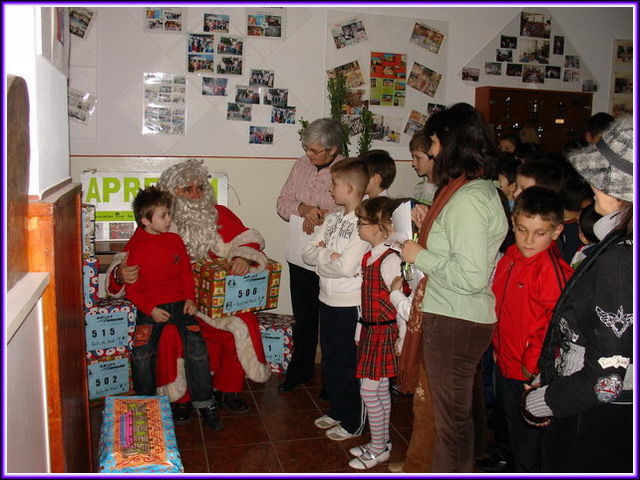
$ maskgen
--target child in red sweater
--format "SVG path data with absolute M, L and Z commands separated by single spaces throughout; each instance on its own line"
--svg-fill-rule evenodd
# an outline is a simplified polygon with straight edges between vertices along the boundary
M 171 221 L 170 211 L 172 202 L 171 195 L 154 186 L 139 191 L 132 204 L 138 228 L 123 250 L 128 252 L 127 263 L 140 266 L 138 280 L 127 286 L 126 296 L 138 309 L 133 351 L 132 373 L 134 390 L 140 395 L 156 395 L 155 376 L 157 346 L 163 327 L 168 324 L 176 325 L 184 345 L 187 382 L 193 405 L 211 428 L 219 431 L 222 427 L 213 396 L 207 349 L 194 315 L 197 311 L 195 300 L 195 288 L 189 256 L 180 235 L 168 232 Z
M 573 270 L 559 255 L 556 248 L 549 248 L 562 232 L 564 211 L 561 199 L 557 193 L 544 187 L 533 186 L 526 189 L 516 198 L 513 213 L 513 226 L 516 244 L 509 247 L 497 265 L 493 288 L 496 299 L 497 322 L 492 341 L 496 366 L 496 396 L 504 410 L 509 436 L 509 445 L 517 472 L 539 472 L 538 447 L 541 429 L 528 425 L 519 413 L 519 403 L 525 387 L 538 373 L 538 360 L 555 305 L 565 285 Z

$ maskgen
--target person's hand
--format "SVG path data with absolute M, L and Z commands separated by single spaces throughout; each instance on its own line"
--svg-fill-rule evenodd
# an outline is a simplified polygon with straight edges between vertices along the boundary
M 524 392 L 522 396 L 520 408 L 522 417 L 528 425 L 535 427 L 542 428 L 549 426 L 552 420 L 549 417 L 545 418 L 541 418 L 535 417 L 529 412 L 526 406 L 526 399 L 528 395 L 531 391 L 536 389 L 540 387 L 540 384 L 532 385 L 526 383 L 523 384 Z
M 185 301 L 183 312 L 184 314 L 193 315 L 198 311 L 198 308 L 196 304 L 193 300 L 189 299 Z
M 406 262 L 410 263 L 414 263 L 420 251 L 424 249 L 420 244 L 411 240 L 406 240 L 403 244 L 401 252 L 402 259 Z
M 151 316 L 155 323 L 165 323 L 170 319 L 171 315 L 166 310 L 158 308 L 159 307 L 154 307 L 151 313 Z
M 234 257 L 231 262 L 230 267 L 230 271 L 231 275 L 245 276 L 249 272 L 251 264 L 249 260 L 241 257 Z
M 404 280 L 402 276 L 396 276 L 393 280 L 391 286 L 391 291 L 398 290 L 402 290 L 403 282 Z
M 117 278 L 115 279 L 128 284 L 132 284 L 136 282 L 138 278 L 139 272 L 139 265 L 133 265 L 131 266 L 127 265 L 127 259 L 126 256 L 120 265 L 116 274 Z
M 318 247 L 322 248 L 326 248 L 326 244 L 324 240 L 321 240 L 320 242 L 319 240 Z
M 535 375 L 529 372 L 525 365 L 523 365 L 522 364 L 521 369 L 523 375 L 527 380 L 528 381 L 532 381 L 535 377 Z
M 327 210 L 320 209 L 319 207 L 309 205 L 301 203 L 298 208 L 298 212 L 304 219 L 303 225 L 303 229 L 305 233 L 309 234 L 313 233 L 315 226 L 321 225 L 324 221 L 325 214 Z
M 336 252 L 332 252 L 330 255 L 330 260 L 333 261 L 340 259 L 342 256 L 340 253 Z
M 411 211 L 411 216 L 412 220 L 416 226 L 416 227 L 420 228 L 428 212 L 429 208 L 427 205 L 421 204 L 416 204 Z

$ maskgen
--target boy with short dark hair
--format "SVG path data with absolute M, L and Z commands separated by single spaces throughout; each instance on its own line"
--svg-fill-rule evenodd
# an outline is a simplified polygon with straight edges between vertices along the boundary
M 535 159 L 527 162 L 518 167 L 516 178 L 516 188 L 513 194 L 515 199 L 527 188 L 535 185 L 547 188 L 559 193 L 563 186 L 564 180 L 562 168 L 558 164 L 553 161 L 545 159 Z
M 554 308 L 567 280 L 574 270 L 560 258 L 555 248 L 549 248 L 561 233 L 564 210 L 559 194 L 544 187 L 532 186 L 523 191 L 516 199 L 513 212 L 513 228 L 515 235 L 515 245 L 510 246 L 498 263 L 492 288 L 496 298 L 496 314 L 498 319 L 492 341 L 496 366 L 497 399 L 504 410 L 509 436 L 509 445 L 517 472 L 536 472 L 539 468 L 537 447 L 541 430 L 528 425 L 519 413 L 519 403 L 526 386 L 538 373 L 538 361 L 546 333 Z
M 361 403 L 359 381 L 355 377 L 357 362 L 355 336 L 361 302 L 361 261 L 370 244 L 361 239 L 358 232 L 358 219 L 355 210 L 361 203 L 369 181 L 369 175 L 363 161 L 348 159 L 332 165 L 330 170 L 332 178 L 332 196 L 336 204 L 343 206 L 343 210 L 327 215 L 323 223 L 303 248 L 302 258 L 305 263 L 314 266 L 320 278 L 319 308 L 320 340 L 322 355 L 322 370 L 324 382 L 331 406 L 328 412 L 315 420 L 315 426 L 327 430 L 326 436 L 335 441 L 341 441 L 361 435 L 365 417 Z
M 126 296 L 138 309 L 132 358 L 133 389 L 140 395 L 156 395 L 156 356 L 157 346 L 164 326 L 170 324 L 175 325 L 183 341 L 187 384 L 193 404 L 208 425 L 215 430 L 221 430 L 222 426 L 213 396 L 207 348 L 194 315 L 197 311 L 195 300 L 195 286 L 189 256 L 180 235 L 168 232 L 171 221 L 172 196 L 154 185 L 139 191 L 132 204 L 134 214 L 138 228 L 123 250 L 128 252 L 127 261 L 129 265 L 139 265 L 139 273 L 137 281 L 127 286 Z M 186 403 L 173 403 L 172 408 L 175 419 L 186 417 L 180 409 L 190 408 Z
M 367 169 L 369 177 L 369 182 L 365 192 L 365 198 L 373 198 L 379 196 L 383 196 L 388 197 L 388 189 L 394 181 L 396 174 L 396 166 L 394 160 L 386 150 L 378 149 L 374 149 L 362 154 L 359 158 L 364 164 Z

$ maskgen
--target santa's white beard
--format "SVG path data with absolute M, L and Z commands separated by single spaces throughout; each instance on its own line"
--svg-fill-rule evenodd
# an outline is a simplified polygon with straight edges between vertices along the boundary
M 217 231 L 218 227 L 217 220 L 217 211 L 214 206 L 214 201 L 205 194 L 203 197 L 195 200 L 183 197 L 174 197 L 173 221 L 176 225 L 178 232 L 185 243 L 189 254 L 193 260 L 200 259 L 208 257 L 209 250 L 215 250 L 214 246 L 218 240 L 219 235 Z

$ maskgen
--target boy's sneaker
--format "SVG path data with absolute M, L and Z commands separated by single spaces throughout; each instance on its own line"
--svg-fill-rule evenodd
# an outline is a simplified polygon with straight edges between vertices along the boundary
M 352 438 L 358 437 L 360 435 L 353 434 L 344 429 L 341 425 L 337 425 L 332 428 L 326 431 L 326 436 L 330 439 L 336 441 L 343 441 Z
M 215 390 L 214 395 L 219 405 L 232 413 L 237 414 L 244 414 L 248 412 L 251 407 L 246 403 L 240 399 L 239 393 L 232 393 L 216 391 Z
M 368 451 L 362 455 L 358 457 L 354 458 L 348 463 L 351 468 L 362 470 L 369 469 L 377 465 L 388 461 L 390 457 L 390 451 L 387 447 L 384 451 L 377 455 L 373 455 Z
M 223 429 L 223 425 L 220 418 L 219 413 L 215 405 L 211 405 L 211 406 L 203 408 L 198 409 L 198 412 L 207 425 L 215 431 L 219 431 Z
M 353 447 L 349 450 L 349 453 L 353 456 L 358 457 L 362 455 L 368 451 L 371 445 L 371 442 L 367 443 L 359 446 Z M 392 443 L 390 439 L 386 441 L 386 447 L 390 452 L 392 449 Z
M 314 420 L 314 422 L 315 426 L 321 429 L 329 429 L 336 426 L 340 424 L 340 421 L 334 419 L 327 415 L 324 415 Z
M 192 409 L 191 403 L 188 402 L 184 403 L 171 403 L 171 407 L 173 420 L 175 424 L 179 425 L 188 423 L 191 419 Z

